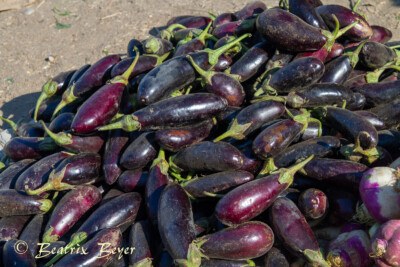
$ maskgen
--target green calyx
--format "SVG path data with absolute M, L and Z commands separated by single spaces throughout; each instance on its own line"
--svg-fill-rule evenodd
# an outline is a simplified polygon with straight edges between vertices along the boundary
M 137 117 L 133 115 L 125 115 L 119 120 L 113 123 L 104 126 L 99 128 L 98 131 L 103 131 L 117 129 L 122 129 L 125 131 L 129 132 L 134 131 L 142 129 L 141 128 L 140 122 L 139 122 Z
M 68 87 L 66 91 L 63 93 L 61 102 L 58 104 L 53 113 L 52 118 L 54 118 L 60 110 L 69 104 L 75 101 L 79 97 L 76 97 L 73 93 L 75 86 L 75 82 L 72 86 Z
M 163 39 L 170 40 L 173 36 L 173 31 L 177 29 L 186 29 L 186 27 L 180 24 L 173 24 L 168 27 L 168 28 L 161 31 L 159 36 Z
M 275 165 L 274 160 L 273 158 L 268 158 L 264 163 L 264 165 L 262 169 L 257 176 L 257 180 L 258 179 L 266 176 L 272 172 L 278 170 L 278 167 Z
M 45 99 L 49 98 L 54 95 L 57 91 L 57 82 L 53 82 L 51 78 L 43 85 L 41 94 L 38 99 L 36 103 L 34 114 L 34 119 L 35 123 L 37 120 L 37 116 L 39 108 L 41 104 Z
M 12 129 L 14 134 L 17 134 L 18 126 L 18 124 L 9 119 L 5 118 L 2 116 L 0 116 L 0 119 L 5 122 L 9 124 Z
M 55 234 L 52 234 L 54 230 L 54 227 L 51 226 L 44 234 L 42 240 L 43 243 L 50 243 L 55 242 L 59 240 L 60 236 Z
M 254 123 L 250 122 L 245 124 L 238 124 L 237 119 L 235 118 L 227 131 L 216 138 L 215 137 L 214 142 L 218 142 L 226 138 L 230 137 L 236 140 L 241 140 L 245 138 L 246 136 L 245 134 L 246 130 Z
M 302 251 L 303 254 L 307 259 L 313 266 L 324 267 L 331 267 L 331 265 L 327 262 L 325 260 L 321 252 L 308 249 Z
M 154 37 L 149 37 L 151 38 L 147 39 L 143 48 L 145 53 L 148 54 L 157 54 L 161 47 L 160 41 L 159 39 Z
M 64 132 L 56 133 L 54 133 L 49 129 L 48 128 L 43 121 L 40 121 L 41 125 L 42 124 L 44 129 L 50 138 L 53 139 L 56 144 L 61 146 L 66 145 L 72 144 L 73 143 L 72 139 L 72 135 Z
M 353 70 L 357 64 L 359 60 L 359 55 L 361 51 L 361 50 L 364 45 L 368 40 L 366 40 L 359 44 L 356 50 L 352 52 L 348 52 L 344 54 L 344 55 L 348 56 L 350 60 L 350 65 L 352 66 Z
M 299 108 L 306 104 L 307 102 L 307 100 L 298 95 L 297 95 L 295 91 L 291 91 L 288 95 L 287 100 L 292 108 Z
M 212 76 L 216 74 L 218 72 L 212 71 L 206 71 L 202 69 L 194 62 L 193 58 L 189 55 L 186 56 L 186 57 L 191 63 L 193 67 L 199 74 L 202 78 L 202 82 L 203 82 L 206 84 L 212 84 Z
M 383 153 L 379 148 L 375 147 L 368 149 L 363 149 L 360 144 L 360 136 L 363 135 L 369 135 L 367 132 L 363 131 L 361 132 L 360 132 L 356 139 L 355 144 L 351 144 L 346 146 L 342 146 L 340 149 L 340 153 L 347 159 L 356 162 L 364 161 L 368 166 L 377 160 L 382 157 Z
M 393 61 L 388 63 L 379 69 L 369 72 L 366 75 L 366 79 L 367 83 L 378 83 L 379 81 L 379 79 L 383 72 L 388 69 L 393 69 L 398 72 L 400 72 L 400 66 L 396 65 L 399 63 Z
M 175 159 L 176 155 L 171 155 L 173 156 L 170 156 L 168 163 L 169 161 L 169 170 L 174 173 L 180 174 L 183 170 L 184 169 L 179 168 L 174 162 L 174 157 Z
M 160 172 L 164 175 L 168 175 L 168 173 L 169 165 L 165 158 L 165 153 L 164 149 L 160 148 L 158 156 L 153 162 L 151 166 L 152 169 L 154 166 L 158 166 L 160 170 Z
M 152 264 L 152 258 L 145 258 L 141 260 L 133 264 L 134 265 L 129 265 L 129 267 L 150 267 L 154 266 Z
M 128 83 L 130 76 L 134 69 L 138 61 L 139 57 L 139 53 L 137 47 L 134 47 L 136 54 L 135 58 L 127 70 L 121 75 L 115 77 L 108 82 L 112 84 L 120 83 L 124 84 L 126 86 Z
M 195 240 L 189 245 L 189 247 L 187 257 L 187 259 L 179 259 L 175 260 L 175 264 L 180 267 L 199 267 L 201 264 L 201 258 L 205 258 L 208 259 L 208 257 L 201 252 L 201 245 L 202 245 L 208 240 L 204 239 L 200 238 L 201 239 Z
M 278 180 L 279 183 L 282 184 L 286 183 L 288 186 L 293 182 L 293 178 L 296 172 L 300 170 L 308 163 L 313 159 L 314 155 L 311 155 L 306 159 L 289 168 L 290 169 L 283 168 L 279 170 L 280 174 Z
M 44 212 L 42 213 L 45 213 L 49 211 L 53 205 L 52 201 L 48 199 L 43 199 L 38 201 L 41 203 L 40 210 Z
M 209 36 L 208 32 L 213 22 L 214 21 L 210 21 L 210 22 L 200 35 L 197 37 L 195 38 L 202 42 L 203 46 L 205 43 L 205 41 L 208 36 Z

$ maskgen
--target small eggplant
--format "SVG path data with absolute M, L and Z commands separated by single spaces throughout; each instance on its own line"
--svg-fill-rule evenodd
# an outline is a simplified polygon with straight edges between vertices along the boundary
M 215 28 L 223 24 L 231 22 L 238 20 L 237 16 L 235 14 L 231 13 L 222 13 L 215 18 L 213 22 L 212 27 Z
M 175 49 L 174 56 L 172 57 L 177 57 L 190 54 L 200 50 L 203 50 L 205 46 L 206 42 L 206 38 L 208 38 L 211 36 L 208 32 L 210 27 L 211 27 L 212 22 L 211 21 L 208 25 L 199 36 L 184 43 L 178 43 L 177 47 Z
M 11 165 L 1 172 L 0 177 L 0 189 L 13 189 L 15 188 L 15 184 L 19 176 L 27 169 L 33 164 L 35 163 L 35 160 L 31 159 L 26 159 L 17 162 Z
M 385 124 L 388 129 L 392 128 L 396 128 L 400 123 L 400 100 L 396 99 L 388 103 L 385 103 L 373 108 L 368 110 L 368 111 L 373 113 L 377 115 Z
M 3 251 L 3 257 L 2 261 L 4 265 L 5 266 L 9 267 L 14 266 L 16 267 L 21 266 L 32 267 L 36 267 L 36 263 L 34 257 L 30 252 L 28 247 L 26 243 L 20 241 L 15 239 L 13 239 L 8 241 L 4 244 Z
M 29 196 L 20 191 L 12 189 L 4 189 L 0 191 L 0 205 L 2 208 L 0 211 L 0 217 L 15 216 L 23 216 L 28 215 L 41 214 L 45 213 L 51 209 L 52 205 L 52 201 L 47 199 L 42 198 L 37 196 Z
M 276 248 L 277 247 L 272 247 L 269 251 L 264 259 L 264 267 L 288 267 L 290 266 L 289 263 L 287 259 L 280 249 Z
M 153 37 L 149 37 L 149 38 L 143 41 L 142 40 L 143 48 L 145 54 L 153 54 L 157 56 L 162 56 L 167 53 L 168 53 L 173 50 L 174 46 L 171 42 L 165 39 Z
M 74 113 L 61 113 L 61 114 L 54 118 L 51 122 L 48 127 L 51 132 L 57 133 L 71 130 L 71 126 L 73 119 L 75 115 Z
M 130 247 L 135 248 L 134 252 L 129 255 L 129 264 L 133 266 L 152 266 L 152 260 L 151 245 L 154 241 L 152 239 L 152 231 L 151 226 L 148 221 L 139 221 L 132 225 L 129 235 L 129 243 Z
M 156 157 L 158 148 L 155 140 L 153 132 L 144 132 L 131 143 L 129 145 L 123 152 L 120 158 L 119 163 L 122 167 L 127 168 L 125 169 L 133 170 L 145 167 L 149 163 Z
M 255 24 L 256 20 L 254 18 L 250 18 L 248 19 L 235 21 L 226 23 L 219 26 L 214 29 L 212 33 L 215 38 L 219 39 L 226 36 L 239 36 L 246 33 L 253 33 L 255 30 Z
M 101 158 L 99 154 L 95 153 L 81 153 L 76 155 L 71 156 L 65 159 L 55 168 L 52 171 L 47 182 L 42 186 L 36 189 L 32 190 L 27 186 L 25 186 L 26 192 L 30 195 L 37 195 L 50 190 L 55 190 L 60 191 L 72 189 L 79 185 L 91 183 L 95 182 L 99 178 L 100 174 L 101 162 Z
M 84 186 L 79 186 L 69 192 L 58 202 L 53 211 L 45 229 L 44 230 L 44 234 L 42 239 L 44 243 L 49 243 L 57 241 L 69 231 L 73 226 L 87 211 L 101 200 L 101 195 L 99 191 L 96 187 L 89 185 L 82 185 Z
M 20 234 L 18 239 L 24 241 L 28 246 L 30 252 L 32 256 L 36 256 L 37 250 L 39 246 L 40 241 L 40 236 L 42 232 L 43 226 L 44 223 L 46 218 L 45 215 L 35 215 L 25 227 L 21 234 Z
M 376 25 L 372 25 L 371 27 L 373 32 L 372 37 L 371 35 L 370 41 L 378 42 L 384 44 L 386 44 L 392 37 L 392 32 L 388 29 L 384 27 Z
M 327 62 L 331 61 L 333 59 L 338 57 L 342 55 L 344 51 L 344 48 L 342 44 L 338 43 L 334 43 L 331 50 L 325 59 L 324 63 Z
M 289 0 L 289 11 L 297 16 L 303 20 L 310 25 L 324 30 L 329 30 L 321 16 L 316 11 L 314 6 L 307 0 Z
M 125 171 L 119 176 L 118 181 L 118 186 L 125 192 L 140 191 L 145 187 L 148 177 L 148 172 L 142 171 L 142 169 L 138 169 L 136 170 L 127 170 Z
M 267 9 L 267 7 L 264 2 L 260 1 L 252 1 L 254 2 L 250 2 L 247 4 L 240 10 L 234 13 L 238 20 L 241 20 L 250 18 L 254 17 L 262 12 Z
M 0 242 L 7 241 L 13 239 L 17 239 L 21 233 L 24 227 L 31 217 L 32 216 L 12 216 L 10 217 L 4 217 L 0 219 Z
M 368 120 L 375 128 L 378 131 L 386 129 L 385 123 L 375 114 L 374 113 L 363 110 L 359 110 L 357 111 L 353 111 L 357 114 L 360 115 Z M 378 135 L 378 145 L 379 143 L 379 133 Z
M 372 106 L 376 106 L 387 103 L 394 99 L 400 98 L 400 93 L 398 89 L 400 85 L 400 81 L 389 81 L 391 82 L 369 83 L 353 88 L 352 90 L 359 93 L 363 94 L 366 98 L 368 105 Z
M 136 47 L 140 55 L 142 55 L 144 54 L 143 43 L 140 41 L 136 39 L 132 39 L 128 42 L 127 49 L 128 58 L 133 57 L 136 55 L 136 50 L 134 48 Z
M 13 159 L 11 160 L 17 161 L 25 159 L 39 159 L 47 155 L 54 153 L 58 148 L 57 144 L 50 138 L 36 137 L 14 137 L 6 143 L 4 147 L 4 151 L 8 158 Z
M 7 122 L 11 127 L 13 131 L 14 134 L 20 137 L 42 137 L 44 136 L 44 132 L 43 128 L 36 124 L 30 123 L 16 123 L 9 119 L 3 118 L 5 117 L 0 116 L 0 118 L 3 122 Z M 4 129 L 4 124 L 3 127 Z
M 298 206 L 305 218 L 313 220 L 319 219 L 326 215 L 328 207 L 329 206 L 327 197 L 323 191 L 313 188 L 309 188 L 301 193 L 298 200 Z
M 386 64 L 394 60 L 397 56 L 394 50 L 387 46 L 383 44 L 377 42 L 373 42 L 369 41 L 364 44 L 362 49 L 360 53 L 360 63 L 364 66 L 368 68 L 373 70 L 378 69 L 382 67 Z

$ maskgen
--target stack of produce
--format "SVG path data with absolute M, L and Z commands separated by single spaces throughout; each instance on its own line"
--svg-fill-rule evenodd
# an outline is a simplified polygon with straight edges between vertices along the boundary
M 400 134 L 397 128 L 400 123 L 400 58 L 399 43 L 389 41 L 393 33 L 383 27 L 369 25 L 364 16 L 343 6 L 322 4 L 319 0 L 281 0 L 280 7 L 267 7 L 263 2 L 251 2 L 236 12 L 217 15 L 174 17 L 158 35 L 141 41 L 134 39 L 129 42 L 126 56 L 108 55 L 93 64 L 59 74 L 45 83 L 36 106 L 30 113 L 33 122 L 16 124 L 5 118 L 17 136 L 6 144 L 0 179 L 0 236 L 3 266 L 327 266 L 400 266 L 400 159 Z

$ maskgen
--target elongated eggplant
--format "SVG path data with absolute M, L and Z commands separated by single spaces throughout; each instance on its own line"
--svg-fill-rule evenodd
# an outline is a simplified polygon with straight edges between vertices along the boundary
M 100 131 L 122 128 L 127 131 L 154 129 L 176 128 L 177 127 L 193 124 L 203 120 L 211 118 L 220 112 L 226 109 L 228 101 L 214 94 L 206 93 L 195 93 L 167 99 L 145 107 L 130 115 L 123 116 L 121 120 L 116 122 L 99 128 Z
M 0 191 L 0 205 L 2 208 L 0 212 L 0 217 L 14 216 L 18 215 L 19 216 L 39 214 L 42 214 L 50 210 L 52 206 L 51 200 L 46 199 L 36 196 L 29 196 L 20 191 L 12 189 L 4 189 Z
M 156 143 L 154 139 L 154 132 L 144 132 L 131 143 L 129 145 L 123 152 L 119 161 L 120 165 L 127 169 L 132 170 L 142 168 L 146 166 L 149 163 L 156 157 L 158 148 Z
M 269 211 L 269 215 L 271 223 L 271 226 L 277 238 L 282 241 L 286 248 L 291 252 L 308 260 L 310 263 L 325 267 L 330 266 L 324 259 L 319 247 L 317 240 L 303 215 L 297 207 L 294 202 L 286 198 L 281 197 L 274 202 Z
M 82 266 L 86 265 L 90 263 L 90 266 L 104 266 L 108 262 L 114 257 L 118 256 L 118 251 L 122 243 L 122 234 L 119 228 L 108 228 L 100 231 L 91 239 L 84 244 L 81 249 L 79 253 L 70 253 L 65 256 L 58 262 L 53 267 L 72 266 Z M 82 253 L 83 250 L 87 253 Z
M 274 242 L 274 235 L 270 227 L 264 223 L 256 221 L 251 221 L 235 226 L 227 228 L 212 234 L 206 235 L 195 241 L 200 243 L 199 247 L 204 255 L 207 257 L 220 259 L 235 260 L 241 260 L 254 258 L 262 256 L 270 250 Z
M 214 120 L 205 120 L 205 121 L 189 126 L 173 129 L 158 130 L 155 134 L 155 139 L 160 146 L 161 147 L 169 151 L 176 152 L 183 148 L 200 142 L 209 136 L 211 130 L 214 125 Z
M 85 71 L 83 75 L 63 93 L 62 100 L 55 109 L 53 115 L 57 114 L 63 107 L 75 101 L 80 102 L 84 100 L 89 96 L 108 79 L 107 75 L 112 66 L 120 61 L 122 59 L 117 55 L 110 55 L 103 58 L 98 61 Z
M 360 53 L 360 63 L 364 66 L 371 69 L 377 69 L 382 67 L 386 64 L 394 60 L 397 56 L 393 49 L 383 44 L 376 42 L 372 42 L 370 41 L 365 43 Z
M 136 55 L 136 52 L 134 48 L 136 47 L 140 55 L 143 55 L 144 53 L 143 47 L 143 43 L 140 41 L 136 39 L 132 39 L 128 42 L 127 49 L 128 58 Z
M 50 190 L 56 190 L 61 191 L 75 188 L 78 185 L 86 184 L 95 182 L 99 178 L 100 174 L 101 162 L 101 158 L 99 154 L 95 153 L 81 153 L 69 157 L 63 160 L 57 167 L 53 169 L 49 176 L 48 181 L 42 186 L 36 189 L 32 190 L 25 186 L 26 192 L 31 195 L 37 195 Z
M 243 139 L 247 136 L 252 133 L 263 125 L 281 116 L 284 112 L 284 107 L 281 103 L 274 101 L 263 101 L 248 106 L 242 109 L 231 122 L 227 131 L 215 139 L 214 142 L 219 141 L 225 138 L 230 137 L 239 140 Z
M 255 30 L 255 26 L 256 20 L 253 18 L 249 18 L 249 19 L 233 21 L 234 22 L 229 22 L 221 25 L 215 28 L 212 33 L 215 38 L 219 39 L 225 36 L 239 36 L 246 33 L 253 33 Z
M 400 123 L 400 100 L 394 100 L 390 102 L 378 106 L 370 109 L 368 111 L 373 113 L 377 115 L 385 124 L 388 129 L 397 127 Z
M 376 106 L 387 103 L 395 99 L 400 97 L 400 94 L 398 89 L 400 85 L 400 81 L 393 81 L 389 82 L 370 83 L 359 86 L 351 89 L 362 94 L 366 97 L 367 103 L 371 106 Z
M 13 189 L 15 188 L 15 184 L 19 176 L 28 168 L 33 164 L 35 163 L 35 160 L 31 159 L 26 159 L 17 162 L 11 165 L 1 172 L 0 177 L 0 189 Z
M 388 29 L 382 26 L 376 25 L 371 25 L 371 26 L 373 33 L 370 39 L 370 41 L 378 42 L 384 44 L 386 44 L 392 37 L 392 32 Z
M 22 173 L 15 182 L 15 189 L 18 190 L 25 191 L 26 188 L 30 190 L 34 190 L 44 185 L 48 180 L 50 174 L 52 170 L 58 166 L 61 162 L 63 160 L 71 156 L 71 153 L 63 152 L 59 152 L 48 156 L 38 161 L 31 166 Z M 48 194 L 39 194 L 42 196 L 46 196 Z
M 228 260 L 212 259 L 208 259 L 204 258 L 203 260 L 202 258 L 201 265 L 203 267 L 241 267 L 256 266 L 254 262 L 250 260 Z
M 309 188 L 301 193 L 298 200 L 298 206 L 301 211 L 305 217 L 305 218 L 313 220 L 319 219 L 328 213 L 327 212 L 329 206 L 327 197 L 323 191 L 313 188 Z
M 8 241 L 4 244 L 3 251 L 3 259 L 2 259 L 4 266 L 19 266 L 36 267 L 36 263 L 35 262 L 34 257 L 30 252 L 28 248 L 26 243 L 22 243 L 15 239 L 13 239 Z
M 288 261 L 284 254 L 283 254 L 281 250 L 275 247 L 272 247 L 269 251 L 264 259 L 264 266 L 267 267 L 273 267 L 277 266 L 284 267 L 288 267 L 290 266 Z
M 14 137 L 6 143 L 4 147 L 4 151 L 8 158 L 13 159 L 11 160 L 17 161 L 25 159 L 39 159 L 45 156 L 55 152 L 58 148 L 56 144 L 51 138 L 35 137 Z
M 234 170 L 236 171 L 229 171 L 221 172 L 189 180 L 189 181 L 183 184 L 183 188 L 187 191 L 189 195 L 195 198 L 209 197 L 232 188 L 248 182 L 254 179 L 254 175 L 246 171 Z
M 343 84 L 350 76 L 353 70 L 354 64 L 353 66 L 350 57 L 346 55 L 342 55 L 325 65 L 325 72 L 324 74 L 319 81 L 321 83 L 332 83 Z
M 0 240 L 1 242 L 6 241 L 13 239 L 17 239 L 22 231 L 24 227 L 31 217 L 32 216 L 13 216 L 9 217 L 4 217 L 0 219 Z
M 238 20 L 247 19 L 255 16 L 263 12 L 263 11 L 267 9 L 267 7 L 264 2 L 258 1 L 254 1 L 247 4 L 240 10 L 234 13 Z
M 314 6 L 306 0 L 289 0 L 289 11 L 299 17 L 306 22 L 311 25 L 317 28 L 328 30 L 328 28 L 325 23 L 321 16 L 317 13 Z
M 195 227 L 194 223 L 191 203 L 189 198 L 182 187 L 175 183 L 171 183 L 165 187 L 161 196 L 160 199 L 158 211 L 158 229 L 163 243 L 168 252 L 175 261 L 176 263 L 181 264 L 188 263 L 200 265 L 200 261 L 198 259 L 199 252 L 195 246 L 191 245 L 195 237 Z M 197 258 L 196 262 L 193 261 Z
M 118 180 L 118 184 L 121 189 L 125 192 L 139 191 L 143 189 L 145 187 L 148 177 L 148 172 L 144 171 L 143 172 L 141 168 L 136 170 L 127 170 L 122 173 L 119 177 Z
M 87 211 L 101 200 L 101 195 L 99 191 L 96 187 L 89 185 L 82 185 L 84 186 L 79 186 L 69 192 L 59 201 L 54 209 L 45 229 L 44 230 L 44 234 L 42 239 L 44 243 L 49 243 L 57 241 L 69 231 L 72 227 Z
M 19 236 L 18 239 L 24 241 L 27 245 L 32 256 L 36 256 L 37 254 L 37 250 L 40 242 L 40 238 L 45 220 L 46 219 L 45 215 L 35 215 L 25 227 L 24 229 Z
M 344 53 L 344 48 L 342 44 L 338 43 L 334 43 L 331 50 L 325 59 L 324 63 L 327 62 L 331 61 L 331 60 L 340 56 Z
M 307 176 L 308 177 L 331 184 L 348 188 L 353 190 L 358 191 L 359 186 L 363 173 L 369 168 L 363 164 L 350 161 L 346 160 L 332 159 L 328 158 L 316 158 L 311 161 L 304 167 L 304 171 Z
M 122 152 L 125 148 L 129 140 L 129 135 L 125 132 L 121 130 L 115 130 L 109 132 L 109 137 L 106 143 L 104 152 L 103 156 L 103 160 L 102 169 L 104 174 L 105 180 L 107 184 L 113 184 L 118 178 L 123 171 L 119 165 L 119 162 Z
M 288 95 L 286 100 L 288 105 L 294 108 L 317 107 L 323 105 L 341 105 L 345 102 L 343 101 L 350 102 L 353 100 L 354 96 L 353 92 L 349 89 L 336 83 L 319 83 L 300 89 L 291 91 Z
M 234 21 L 238 20 L 237 16 L 236 15 L 232 13 L 226 12 L 227 13 L 223 13 L 217 16 L 216 17 L 213 22 L 212 26 L 215 28 L 223 24 Z
M 204 141 L 186 148 L 181 149 L 172 159 L 173 167 L 178 170 L 195 171 L 211 171 L 215 172 L 239 169 L 243 164 L 243 155 L 238 149 L 228 143 L 222 142 L 215 143 L 207 141 Z
M 374 126 L 377 131 L 386 129 L 385 123 L 375 114 L 374 113 L 363 110 L 359 110 L 357 111 L 353 111 L 357 114 L 360 115 L 365 118 Z M 379 144 L 379 139 L 378 142 Z
M 79 79 L 91 66 L 90 64 L 86 64 L 82 66 L 77 70 L 75 71 L 73 75 L 69 81 L 69 82 L 66 89 L 71 86 L 79 80 Z M 63 91 L 62 93 L 64 93 Z
M 36 124 L 30 123 L 16 123 L 9 119 L 5 118 L 1 115 L 0 118 L 3 122 L 7 122 L 11 127 L 13 131 L 14 134 L 20 137 L 43 137 L 44 133 L 44 131 L 42 127 Z M 3 127 L 4 129 L 4 125 L 3 123 Z
M 48 127 L 51 132 L 57 133 L 71 130 L 71 126 L 73 119 L 75 115 L 74 113 L 66 112 L 67 113 L 62 113 L 56 117 L 52 120 Z
M 236 225 L 252 219 L 267 209 L 277 198 L 282 192 L 290 186 L 293 181 L 293 175 L 312 159 L 312 155 L 310 158 L 288 169 L 282 169 L 277 173 L 246 183 L 234 189 L 226 194 L 216 205 L 215 212 L 216 217 L 223 223 L 227 225 Z
M 129 243 L 130 247 L 135 248 L 134 252 L 129 255 L 129 264 L 133 266 L 150 266 L 152 263 L 152 258 L 151 245 L 154 240 L 154 235 L 152 235 L 152 231 L 151 226 L 148 221 L 139 221 L 132 225 L 129 236 Z

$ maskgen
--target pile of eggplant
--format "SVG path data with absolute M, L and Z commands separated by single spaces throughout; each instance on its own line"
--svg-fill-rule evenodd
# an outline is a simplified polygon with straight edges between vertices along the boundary
M 1 160 L 0 187 L 0 265 L 6 266 L 248 266 L 400 266 L 400 79 L 400 42 L 389 42 L 392 36 L 391 30 L 379 26 L 369 25 L 364 15 L 357 12 L 358 1 L 351 9 L 337 5 L 324 5 L 318 0 L 282 0 L 277 7 L 268 7 L 262 2 L 250 2 L 237 12 L 205 16 L 175 16 L 156 35 L 144 40 L 131 39 L 125 55 L 107 55 L 91 65 L 64 72 L 48 80 L 42 87 L 42 92 L 30 114 L 32 121 L 15 123 L 6 117 L 1 119 L 10 124 L 15 136 L 4 147 L 5 157 Z

